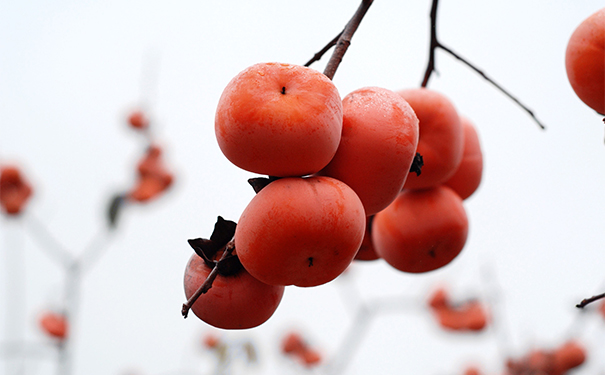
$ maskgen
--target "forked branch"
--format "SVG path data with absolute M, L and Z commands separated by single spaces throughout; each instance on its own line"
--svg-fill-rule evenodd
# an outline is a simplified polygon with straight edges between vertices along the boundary
M 440 42 L 437 37 L 437 16 L 438 0 L 433 0 L 430 14 L 431 26 L 431 31 L 429 51 L 429 59 L 421 85 L 423 87 L 427 87 L 429 81 L 432 74 L 436 70 L 435 59 L 435 52 L 438 48 L 441 49 L 463 63 L 474 71 L 521 107 L 524 111 L 528 113 L 541 129 L 545 129 L 545 127 L 537 118 L 531 109 L 530 109 L 514 96 L 473 64 Z
M 373 2 L 373 0 L 362 0 L 362 2 L 355 13 L 342 32 L 340 33 L 327 44 L 324 48 L 314 55 L 315 56 L 304 65 L 309 66 L 314 62 L 319 60 L 331 47 L 336 46 L 330 59 L 324 71 L 324 73 L 328 78 L 333 79 L 337 69 L 341 62 L 351 42 L 352 36 L 353 36 L 366 13 Z

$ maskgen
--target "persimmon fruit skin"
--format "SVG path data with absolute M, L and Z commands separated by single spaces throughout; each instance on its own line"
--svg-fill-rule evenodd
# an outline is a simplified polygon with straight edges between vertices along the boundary
M 202 294 L 192 306 L 191 311 L 201 320 L 217 328 L 226 329 L 247 329 L 261 325 L 271 317 L 276 310 L 282 298 L 284 291 L 284 287 L 265 284 L 254 278 L 247 271 L 243 270 L 232 276 L 217 276 L 208 292 Z M 199 255 L 193 253 L 186 267 L 184 278 L 184 286 L 186 298 L 190 298 L 206 279 L 211 269 Z
M 569 340 L 555 350 L 553 359 L 554 363 L 554 367 L 562 373 L 564 373 L 570 369 L 577 367 L 581 365 L 585 362 L 586 358 L 586 351 L 583 345 L 578 342 L 574 340 Z
M 434 90 L 423 88 L 416 88 L 397 91 L 411 106 L 419 119 L 419 137 L 417 152 L 422 155 L 424 164 L 420 176 L 413 173 L 408 175 L 404 185 L 405 189 L 420 189 L 434 187 L 443 183 L 453 175 L 462 159 L 464 144 L 464 135 L 459 115 L 451 100 L 444 95 Z
M 373 219 L 372 217 L 366 217 L 366 227 L 363 239 L 361 244 L 354 258 L 355 260 L 362 261 L 371 261 L 379 259 L 379 257 L 376 253 L 374 249 L 371 237 L 371 223 Z
M 40 326 L 44 331 L 47 334 L 52 337 L 60 340 L 64 340 L 67 336 L 69 327 L 66 317 L 62 314 L 54 312 L 49 311 L 42 314 L 39 322 Z
M 481 183 L 483 171 L 483 155 L 478 134 L 474 125 L 468 118 L 462 116 L 461 121 L 464 133 L 464 146 L 462 159 L 458 167 L 454 173 L 444 184 L 453 189 L 463 200 L 469 198 L 479 187 Z
M 0 208 L 5 211 L 6 214 L 13 216 L 19 215 L 32 194 L 32 189 L 29 183 L 24 178 L 19 168 L 7 165 L 0 168 Z
M 329 282 L 344 272 L 353 259 L 363 239 L 366 219 L 361 201 L 352 189 L 339 180 L 324 176 L 315 176 L 306 178 L 283 178 L 272 182 L 255 195 L 243 212 L 236 228 L 235 237 L 236 251 L 243 266 L 254 277 L 268 284 L 277 285 L 294 285 L 304 287 L 316 286 Z
M 565 54 L 565 63 L 568 79 L 575 93 L 585 104 L 599 113 L 605 115 L 605 7 L 594 13 L 582 22 L 575 30 L 572 34 L 568 42 Z
M 383 209 L 392 202 L 401 190 L 408 174 L 415 155 L 418 142 L 418 118 L 408 103 L 398 94 L 390 90 L 378 87 L 365 87 L 353 91 L 343 98 L 343 124 L 341 140 L 335 155 L 328 165 L 319 172 L 319 174 L 336 178 L 346 183 L 357 193 L 363 203 L 367 217 Z
M 288 176 L 302 176 L 316 173 L 328 164 L 337 150 L 342 130 L 342 102 L 337 89 L 330 79 L 316 70 L 299 65 L 279 63 L 258 63 L 247 68 L 230 81 L 220 97 L 215 116 L 215 132 L 220 149 L 231 162 L 242 169 L 259 174 L 283 177 Z
M 423 273 L 438 269 L 448 264 L 460 253 L 464 246 L 468 235 L 468 219 L 460 197 L 449 187 L 442 185 L 434 188 L 421 190 L 403 190 L 391 205 L 375 215 L 371 234 L 376 253 L 389 264 L 400 271 L 411 273 Z

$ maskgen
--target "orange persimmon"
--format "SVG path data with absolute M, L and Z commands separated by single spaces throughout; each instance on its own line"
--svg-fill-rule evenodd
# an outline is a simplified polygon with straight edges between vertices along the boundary
M 221 96 L 216 110 L 215 123 L 215 132 L 220 149 L 231 162 L 242 169 L 259 174 L 283 177 L 309 175 L 317 172 L 328 164 L 336 152 L 341 138 L 343 115 L 341 98 L 334 84 L 322 73 L 310 68 L 298 65 L 281 63 L 258 63 L 242 71 L 228 83 Z
M 582 22 L 575 30 L 570 37 L 565 54 L 565 65 L 568 79 L 577 96 L 588 106 L 597 112 L 605 115 L 605 7 L 594 13 Z
M 4 166 L 0 168 L 0 207 L 9 215 L 16 215 L 20 213 L 27 202 L 32 193 L 32 189 L 28 182 L 26 182 L 18 168 L 14 166 Z
M 483 165 L 483 157 L 479 138 L 475 127 L 468 118 L 462 116 L 461 121 L 464 133 L 464 149 L 462 159 L 458 167 L 455 172 L 444 184 L 452 188 L 463 200 L 468 198 L 476 191 L 480 184 L 482 179 Z
M 392 266 L 400 271 L 412 273 L 421 273 L 431 271 L 442 267 L 450 263 L 461 251 L 465 245 L 468 233 L 468 219 L 460 197 L 449 187 L 442 185 L 430 189 L 418 190 L 405 190 L 401 192 L 394 202 L 374 216 L 371 235 L 375 251 L 383 259 Z
M 436 91 L 424 88 L 406 89 L 397 92 L 411 105 L 419 120 L 419 137 L 417 151 L 423 158 L 424 163 L 420 176 L 410 172 L 404 185 L 404 189 L 418 189 L 434 187 L 443 183 L 453 175 L 462 159 L 464 146 L 464 134 L 458 112 L 452 102 L 444 95 Z

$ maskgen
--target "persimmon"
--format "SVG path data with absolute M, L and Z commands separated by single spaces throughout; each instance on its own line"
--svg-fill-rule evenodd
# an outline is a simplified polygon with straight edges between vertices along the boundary
M 329 282 L 341 274 L 352 261 L 363 239 L 366 218 L 362 203 L 354 191 L 344 183 L 334 178 L 323 176 L 316 176 L 306 178 L 294 177 L 278 179 L 270 183 L 254 196 L 242 213 L 235 232 L 235 243 L 236 251 L 243 266 L 251 275 L 268 284 L 277 285 L 316 286 Z
M 306 348 L 306 344 L 302 337 L 300 333 L 296 332 L 289 332 L 283 339 L 281 344 L 282 352 L 286 354 L 290 354 L 303 352 Z
M 66 338 L 68 333 L 68 325 L 67 318 L 63 314 L 50 311 L 48 311 L 41 314 L 39 322 L 41 329 L 48 335 L 52 337 L 57 339 L 62 340 Z
M 371 225 L 373 220 L 373 216 L 371 216 L 366 218 L 366 227 L 363 239 L 361 244 L 354 258 L 356 260 L 366 261 L 370 261 L 379 259 L 379 257 L 375 252 L 371 237 Z
M 149 127 L 149 120 L 145 113 L 141 110 L 134 110 L 128 117 L 128 124 L 132 127 L 136 129 L 145 129 Z
M 213 282 L 212 287 L 198 298 L 191 308 L 194 314 L 203 321 L 215 327 L 225 329 L 247 329 L 261 325 L 271 317 L 276 310 L 283 296 L 284 287 L 264 284 L 252 276 L 243 268 L 233 275 L 224 276 L 219 274 Z M 186 267 L 184 279 L 184 286 L 186 298 L 190 298 L 205 281 L 212 269 L 199 255 L 193 253 Z
M 563 373 L 584 363 L 586 359 L 586 350 L 582 344 L 575 340 L 569 340 L 559 347 L 554 352 L 554 366 L 556 370 Z
M 444 288 L 440 287 L 433 292 L 430 297 L 428 303 L 431 309 L 435 310 L 440 309 L 448 308 L 450 304 L 448 292 Z
M 568 42 L 565 54 L 565 65 L 568 79 L 575 93 L 585 104 L 599 113 L 605 115 L 605 8 L 601 8 L 583 21 L 575 30 L 572 34 Z
M 137 167 L 139 178 L 135 186 L 127 195 L 129 199 L 140 202 L 144 202 L 156 197 L 170 186 L 173 181 L 173 175 L 167 170 L 162 162 L 161 156 L 162 152 L 160 147 L 156 145 L 152 145 L 148 149 L 144 157 L 142 158 Z
M 450 302 L 448 292 L 442 287 L 435 290 L 429 299 L 429 305 L 441 326 L 446 329 L 460 331 L 479 331 L 484 329 L 488 322 L 487 312 L 483 305 L 474 300 L 463 303 L 458 305 L 454 305 Z
M 307 349 L 303 351 L 300 355 L 300 357 L 304 365 L 308 367 L 311 367 L 319 365 L 322 359 L 322 357 L 319 351 L 315 349 L 311 348 L 307 348 Z
M 468 118 L 461 116 L 461 121 L 464 133 L 464 146 L 462 159 L 458 167 L 455 172 L 444 184 L 453 189 L 463 200 L 468 198 L 476 191 L 480 184 L 482 179 L 483 165 L 483 156 L 479 139 L 475 126 Z
M 32 188 L 22 175 L 21 171 L 15 166 L 4 166 L 0 168 L 0 205 L 5 212 L 9 215 L 17 215 L 20 213 L 30 197 L 32 193 Z
M 343 100 L 343 116 L 342 137 L 335 155 L 328 165 L 319 172 L 319 174 L 336 178 L 346 183 L 356 192 L 364 205 L 366 215 L 372 215 L 386 207 L 400 192 L 408 174 L 415 155 L 418 142 L 418 118 L 408 103 L 398 94 L 390 90 L 377 87 L 364 87 L 349 93 Z
M 289 332 L 282 341 L 281 347 L 284 354 L 295 357 L 307 367 L 312 367 L 317 365 L 322 361 L 322 357 L 319 351 L 310 347 L 298 332 Z
M 397 91 L 410 105 L 419 119 L 419 137 L 417 151 L 423 158 L 423 164 L 421 175 L 409 174 L 404 185 L 405 189 L 418 189 L 434 187 L 443 183 L 453 175 L 462 159 L 464 147 L 464 134 L 458 113 L 454 105 L 448 97 L 434 90 L 423 88 L 415 88 Z
M 208 333 L 203 336 L 202 342 L 203 346 L 210 349 L 214 349 L 218 347 L 221 343 L 220 339 L 216 334 L 212 333 Z
M 405 190 L 386 208 L 375 215 L 371 234 L 376 253 L 393 267 L 401 271 L 412 273 L 422 273 L 438 269 L 448 264 L 460 253 L 464 246 L 468 235 L 468 219 L 461 198 L 449 187 L 442 185 L 434 188 L 421 190 Z
M 215 116 L 215 131 L 220 149 L 231 162 L 242 169 L 259 174 L 275 176 L 302 176 L 316 173 L 328 164 L 336 152 L 340 141 L 342 129 L 342 102 L 337 89 L 330 79 L 316 70 L 299 65 L 280 63 L 258 63 L 247 68 L 230 81 L 220 97 Z
M 478 367 L 474 366 L 470 366 L 468 367 L 467 367 L 464 373 L 464 375 L 482 375 L 482 373 L 480 369 Z

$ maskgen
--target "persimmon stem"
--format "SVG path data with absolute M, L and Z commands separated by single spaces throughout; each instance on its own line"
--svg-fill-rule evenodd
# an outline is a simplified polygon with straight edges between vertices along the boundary
M 352 37 L 356 31 L 361 21 L 367 12 L 374 0 L 362 0 L 362 2 L 351 19 L 347 24 L 336 42 L 334 51 L 323 73 L 332 80 L 341 61 L 351 42 Z
M 583 299 L 580 303 L 575 306 L 578 308 L 583 308 L 587 305 L 598 300 L 605 298 L 605 293 L 601 293 L 603 294 L 596 295 L 589 298 Z
M 204 282 L 188 300 L 183 304 L 181 312 L 184 318 L 187 318 L 190 309 L 200 296 L 210 290 L 214 281 L 218 275 L 219 271 L 218 263 L 219 263 L 230 255 L 235 249 L 235 245 L 234 240 L 231 240 L 225 247 L 224 251 L 219 260 L 211 271 L 206 278 Z
M 514 96 L 473 64 L 440 42 L 437 37 L 437 16 L 438 0 L 433 0 L 430 14 L 431 26 L 431 32 L 429 50 L 429 59 L 421 85 L 421 87 L 427 87 L 428 83 L 433 72 L 436 72 L 435 55 L 435 51 L 439 48 L 461 62 L 474 71 L 513 101 L 527 113 L 528 113 L 541 129 L 545 129 L 545 127 L 537 118 L 531 109 L 530 109 Z

